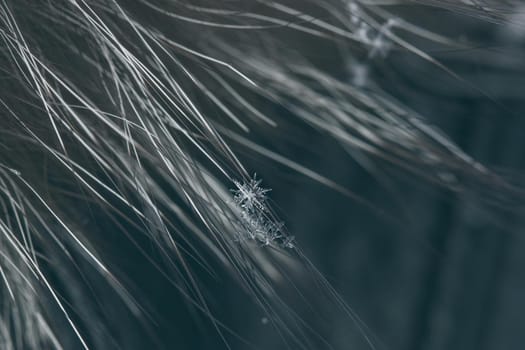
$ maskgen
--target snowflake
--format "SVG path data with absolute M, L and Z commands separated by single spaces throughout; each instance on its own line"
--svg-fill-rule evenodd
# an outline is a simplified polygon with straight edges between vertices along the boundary
M 254 174 L 254 178 L 245 183 L 234 181 L 236 189 L 232 190 L 234 202 L 240 209 L 240 216 L 239 220 L 240 230 L 236 235 L 235 240 L 240 241 L 249 240 L 258 242 L 263 246 L 277 245 L 283 248 L 294 248 L 293 240 L 293 236 L 287 236 L 284 232 L 284 223 L 275 220 L 266 205 L 267 193 L 271 190 L 260 187 L 262 180 L 258 179 Z
M 255 174 L 253 179 L 246 183 L 242 183 L 235 181 L 234 183 L 238 189 L 232 191 L 234 195 L 234 199 L 235 203 L 241 207 L 249 212 L 253 212 L 259 210 L 266 211 L 265 200 L 266 202 L 266 193 L 272 190 L 260 187 L 261 179 L 257 180 Z

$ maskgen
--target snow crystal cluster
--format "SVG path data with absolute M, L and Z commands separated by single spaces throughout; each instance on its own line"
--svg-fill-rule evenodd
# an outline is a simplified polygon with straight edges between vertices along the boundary
M 231 190 L 235 204 L 240 211 L 240 218 L 239 223 L 240 229 L 236 238 L 240 241 L 248 240 L 255 241 L 264 246 L 278 246 L 284 248 L 294 248 L 294 237 L 287 235 L 284 231 L 284 224 L 276 219 L 266 204 L 267 198 L 267 194 L 270 190 L 260 186 L 262 180 L 258 179 L 254 178 L 242 183 L 234 180 L 236 189 Z

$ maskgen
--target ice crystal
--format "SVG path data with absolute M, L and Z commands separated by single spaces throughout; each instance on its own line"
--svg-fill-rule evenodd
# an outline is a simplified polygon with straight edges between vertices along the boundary
M 285 234 L 284 229 L 284 223 L 278 221 L 270 211 L 267 205 L 267 193 L 272 190 L 261 187 L 262 180 L 255 176 L 247 182 L 242 183 L 238 181 L 234 181 L 236 189 L 232 190 L 234 203 L 240 210 L 240 219 L 239 221 L 240 231 L 236 237 L 238 241 L 249 240 L 255 241 L 264 246 L 276 245 L 284 248 L 294 248 L 293 242 L 294 238 Z

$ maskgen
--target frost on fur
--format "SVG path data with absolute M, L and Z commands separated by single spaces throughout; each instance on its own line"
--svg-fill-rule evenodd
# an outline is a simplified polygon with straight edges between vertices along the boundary
M 274 244 L 283 248 L 294 248 L 294 237 L 286 235 L 284 231 L 284 223 L 275 220 L 267 204 L 267 193 L 271 190 L 260 187 L 262 180 L 254 177 L 244 184 L 234 180 L 234 184 L 238 189 L 232 190 L 234 202 L 241 211 L 241 219 L 239 223 L 241 228 L 237 235 L 238 240 L 253 240 L 265 246 Z

